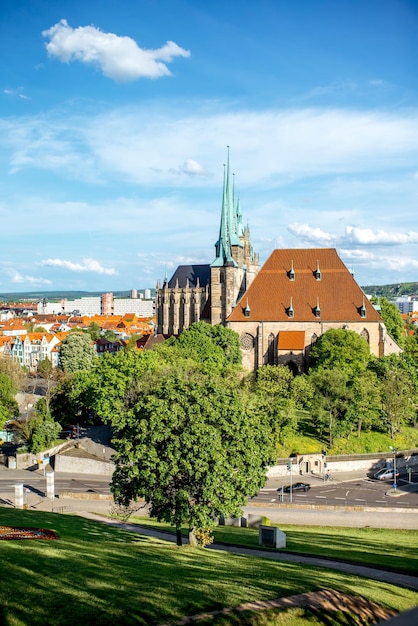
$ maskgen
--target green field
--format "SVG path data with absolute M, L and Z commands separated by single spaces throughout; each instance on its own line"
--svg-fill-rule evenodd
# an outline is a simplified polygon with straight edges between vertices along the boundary
M 407 574 L 416 574 L 418 570 L 418 532 L 411 530 L 310 526 L 290 525 L 280 524 L 280 529 L 286 533 L 286 548 L 283 552 L 296 553 L 351 562 L 372 567 L 379 567 Z M 258 529 L 246 528 L 240 528 L 229 526 L 217 526 L 213 533 L 215 542 L 259 549 L 258 538 Z M 173 533 L 174 529 L 167 524 L 159 523 L 149 518 L 132 516 L 129 522 Z M 183 534 L 187 537 L 188 529 L 183 529 Z
M 0 623 L 7 626 L 70 625 L 149 625 L 162 623 L 210 610 L 236 606 L 244 602 L 279 598 L 314 590 L 331 589 L 369 599 L 385 607 L 401 611 L 418 604 L 418 593 L 399 587 L 330 570 L 231 554 L 215 550 L 177 548 L 174 544 L 135 534 L 75 516 L 0 508 L 0 525 L 50 528 L 58 533 L 59 541 L 0 541 L 1 584 L 0 589 Z M 345 616 L 313 615 L 308 611 L 294 610 L 280 614 L 280 622 L 276 612 L 265 613 L 251 621 L 249 617 L 210 622 L 228 624 L 306 624 L 355 624 L 360 623 Z M 376 551 L 376 542 L 365 540 L 362 550 Z M 392 548 L 403 545 L 400 538 Z

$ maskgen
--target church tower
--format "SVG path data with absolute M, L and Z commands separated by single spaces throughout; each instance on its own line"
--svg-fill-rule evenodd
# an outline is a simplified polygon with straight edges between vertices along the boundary
M 212 325 L 219 324 L 224 324 L 238 301 L 249 287 L 259 268 L 259 256 L 253 252 L 250 239 L 250 232 L 248 227 L 243 227 L 239 201 L 235 199 L 235 192 L 234 185 L 231 179 L 228 146 L 227 162 L 224 168 L 223 195 L 220 227 L 218 240 L 215 245 L 216 257 L 210 266 L 210 289 L 211 293 L 210 312 L 210 321 Z
M 224 167 L 224 173 L 221 220 L 218 240 L 215 245 L 216 259 L 209 265 L 184 265 L 178 267 L 169 281 L 167 276 L 161 286 L 158 282 L 156 289 L 156 312 L 157 324 L 156 333 L 170 336 L 179 334 L 194 322 L 205 321 L 213 325 L 218 324 L 225 325 L 228 317 L 239 299 L 248 288 L 259 269 L 259 258 L 252 250 L 249 227 L 243 227 L 239 203 L 235 198 L 233 179 L 230 173 L 228 146 L 227 163 Z

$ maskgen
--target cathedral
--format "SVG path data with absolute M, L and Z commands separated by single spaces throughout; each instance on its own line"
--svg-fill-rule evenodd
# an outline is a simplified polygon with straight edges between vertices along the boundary
M 249 228 L 243 226 L 239 202 L 235 197 L 234 186 L 230 176 L 229 153 L 224 173 L 223 192 L 219 237 L 215 245 L 215 258 L 210 265 L 184 265 L 177 268 L 172 277 L 157 285 L 156 296 L 157 333 L 167 336 L 177 335 L 194 322 L 200 321 L 227 326 L 239 333 L 244 367 L 250 371 L 266 364 L 286 364 L 297 374 L 306 370 L 312 345 L 320 335 L 332 328 L 345 328 L 359 333 L 369 344 L 371 353 L 378 356 L 401 352 L 400 348 L 387 332 L 383 321 L 334 249 L 275 249 L 260 270 L 259 257 L 252 249 Z

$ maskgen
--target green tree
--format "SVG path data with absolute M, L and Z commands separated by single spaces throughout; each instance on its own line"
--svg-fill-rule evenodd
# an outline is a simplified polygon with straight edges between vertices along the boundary
M 192 324 L 189 328 L 182 332 L 174 345 L 183 355 L 193 359 L 208 367 L 222 368 L 228 365 L 236 366 L 241 364 L 242 358 L 238 333 L 221 325 L 211 325 L 205 322 L 197 322 Z
M 95 421 L 95 392 L 96 378 L 94 369 L 89 371 L 79 371 L 71 375 L 67 375 L 53 390 L 48 408 L 54 420 L 63 425 L 70 423 L 78 423 L 82 425 L 88 425 Z
M 19 363 L 9 356 L 5 356 L 0 353 L 0 373 L 6 374 L 12 381 L 16 391 L 19 391 L 22 387 L 24 376 L 24 372 L 22 368 Z
M 92 321 L 87 328 L 85 332 L 89 335 L 90 335 L 92 341 L 96 341 L 100 338 L 101 334 L 101 329 L 98 323 L 94 321 Z
M 139 392 L 130 404 L 125 404 L 125 411 L 113 414 L 112 424 L 115 432 L 114 443 L 117 451 L 115 457 L 116 466 L 111 485 L 116 502 L 126 506 L 141 497 L 150 505 L 150 514 L 159 520 L 171 523 L 176 528 L 177 542 L 181 546 L 181 527 L 188 524 L 191 539 L 195 530 L 213 527 L 214 519 L 221 515 L 239 515 L 247 498 L 256 494 L 265 481 L 265 466 L 272 453 L 268 427 L 248 407 L 236 380 L 235 386 L 221 375 L 206 374 L 195 364 L 186 368 L 183 363 L 180 367 L 171 367 L 164 373 L 143 375 L 139 383 Z
M 111 342 L 115 342 L 119 339 L 118 338 L 114 331 L 110 329 L 108 329 L 104 332 L 103 336 L 106 340 Z
M 255 395 L 253 401 L 255 405 L 255 409 L 262 414 L 269 420 L 271 431 L 271 435 L 276 442 L 297 429 L 297 407 L 292 392 L 292 387 L 295 379 L 289 368 L 281 365 L 277 366 L 266 365 L 259 368 L 255 374 L 250 377 L 252 391 Z
M 347 419 L 347 411 L 351 401 L 352 395 L 351 389 L 349 385 L 350 380 L 348 372 L 339 368 L 329 369 L 320 369 L 312 372 L 310 376 L 311 382 L 315 390 L 315 394 L 312 399 L 311 408 L 311 413 L 315 420 L 315 425 L 320 438 L 327 436 L 329 448 L 332 448 L 336 437 L 345 435 L 351 431 L 350 423 Z
M 417 397 L 412 383 L 405 369 L 389 367 L 384 374 L 383 383 L 383 391 L 382 395 L 384 416 L 386 418 L 388 430 L 392 438 L 402 430 L 402 425 L 410 421 L 415 421 L 416 417 L 416 407 Z
M 318 338 L 311 351 L 311 368 L 330 370 L 336 368 L 348 373 L 351 377 L 365 370 L 370 359 L 370 350 L 367 341 L 355 332 L 348 329 L 330 329 Z
M 42 417 L 34 418 L 33 428 L 31 433 L 30 448 L 32 452 L 36 453 L 45 450 L 53 445 L 58 438 L 61 430 L 61 425 L 57 422 L 53 421 L 49 416 L 44 416 Z
M 396 305 L 385 298 L 380 298 L 379 302 L 381 307 L 380 314 L 382 317 L 387 330 L 387 331 L 396 342 L 402 347 L 404 342 L 405 328 L 401 313 Z
M 382 386 L 375 372 L 368 370 L 359 374 L 353 382 L 351 402 L 348 410 L 348 414 L 353 428 L 356 428 L 358 437 L 360 437 L 362 430 L 370 430 L 374 427 L 379 428 L 381 424 L 382 412 Z
M 77 332 L 78 333 L 69 333 L 62 342 L 60 352 L 60 365 L 64 372 L 73 373 L 82 370 L 90 370 L 93 366 L 97 356 L 90 337 L 89 335 Z
M 46 412 L 49 413 L 50 408 L 49 406 L 52 393 L 54 388 L 60 381 L 64 375 L 62 371 L 59 368 L 53 367 L 51 360 L 47 358 L 45 358 L 38 363 L 37 370 L 38 375 L 43 379 L 45 387 L 45 394 Z
M 19 408 L 15 398 L 16 388 L 12 379 L 7 374 L 0 372 L 0 424 L 1 426 L 8 420 L 19 415 Z

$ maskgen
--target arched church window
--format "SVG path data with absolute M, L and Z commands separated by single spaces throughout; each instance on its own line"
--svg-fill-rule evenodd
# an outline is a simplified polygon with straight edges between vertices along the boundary
M 365 328 L 364 327 L 360 334 L 369 344 L 370 336 L 368 330 Z
M 273 365 L 275 364 L 275 335 L 271 332 L 268 337 L 268 356 L 267 361 L 268 359 L 268 364 Z
M 251 334 L 247 333 L 245 333 L 241 335 L 240 340 L 241 348 L 244 350 L 250 350 L 254 349 L 254 338 Z

